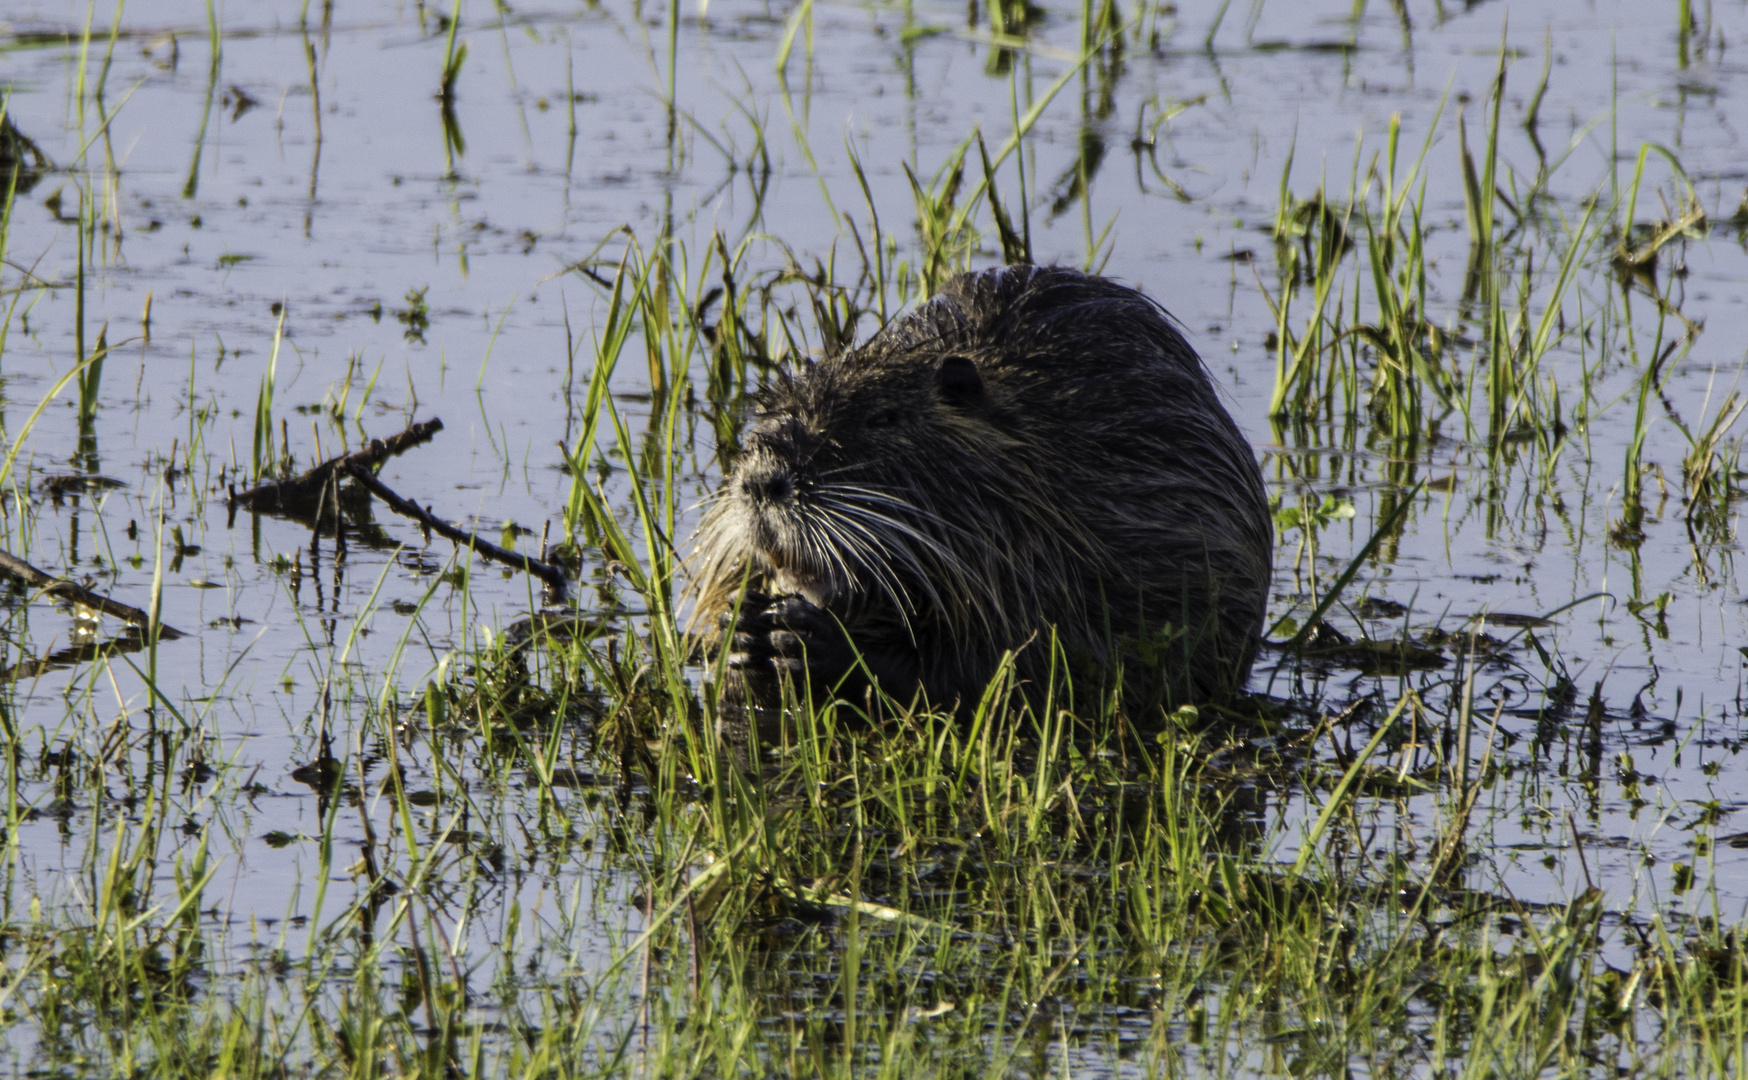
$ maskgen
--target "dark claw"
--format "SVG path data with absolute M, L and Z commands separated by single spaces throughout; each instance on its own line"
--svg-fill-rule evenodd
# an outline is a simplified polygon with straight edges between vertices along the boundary
M 746 653 L 767 654 L 771 651 L 770 634 L 768 630 L 761 632 L 751 632 L 744 630 L 740 630 L 735 633 L 730 643 L 730 651 L 740 653 Z
M 731 641 L 735 647 L 740 647 L 745 643 L 755 640 L 763 640 L 770 632 L 770 628 L 759 624 L 756 620 L 748 620 L 742 619 L 735 626 Z
M 764 616 L 783 628 L 806 634 L 819 634 L 838 631 L 838 622 L 829 614 L 802 597 L 783 597 L 774 602 L 763 612 Z
M 738 594 L 733 598 L 732 606 L 743 610 L 761 610 L 772 605 L 774 598 L 756 590 L 748 589 Z
M 771 608 L 773 601 L 763 594 L 750 590 L 735 597 L 729 609 L 719 617 L 719 628 L 725 630 L 733 626 L 742 631 L 757 632 L 768 631 L 767 609 Z

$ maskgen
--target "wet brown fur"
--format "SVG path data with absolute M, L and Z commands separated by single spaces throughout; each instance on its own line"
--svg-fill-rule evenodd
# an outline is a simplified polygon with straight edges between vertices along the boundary
M 1272 530 L 1259 468 L 1197 357 L 1160 308 L 1134 289 L 1072 270 L 1018 266 L 954 277 L 935 298 L 852 352 L 807 364 L 764 390 L 742 439 L 742 453 L 706 511 L 695 541 L 694 625 L 710 631 L 734 610 L 743 582 L 765 597 L 800 596 L 839 623 L 886 691 L 902 699 L 919 690 L 938 705 L 977 701 L 1008 649 L 1023 680 L 1039 686 L 1056 670 L 1097 679 L 1102 693 L 1119 670 L 1130 709 L 1223 697 L 1244 682 L 1260 631 L 1270 578 Z M 749 677 L 742 693 L 768 699 L 773 683 Z

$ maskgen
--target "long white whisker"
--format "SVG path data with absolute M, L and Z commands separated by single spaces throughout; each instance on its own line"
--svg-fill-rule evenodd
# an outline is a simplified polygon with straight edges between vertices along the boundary
M 877 536 L 868 532 L 865 527 L 849 518 L 836 515 L 841 527 L 864 535 L 855 537 L 848 530 L 843 533 L 863 554 L 862 563 L 875 578 L 882 592 L 889 597 L 909 630 L 911 626 L 911 615 L 919 610 L 908 589 L 900 584 L 894 570 L 894 561 L 901 564 L 911 579 L 924 590 L 929 606 L 935 610 L 942 610 L 940 599 L 928 577 L 908 552 L 879 544 Z
M 845 515 L 838 508 L 827 508 L 835 531 L 858 556 L 858 561 L 875 576 L 878 584 L 899 611 L 908 628 L 910 614 L 916 608 L 907 591 L 901 587 L 889 564 L 891 555 L 896 555 L 903 559 L 906 565 L 928 590 L 931 586 L 909 552 L 888 550 L 881 545 L 879 536 L 861 523 Z M 938 598 L 931 592 L 931 599 L 938 604 Z
M 873 543 L 880 544 L 880 527 L 914 542 L 942 572 L 931 573 L 908 545 L 880 545 L 890 559 L 900 562 L 926 591 L 937 610 L 947 614 L 956 631 L 967 632 L 966 616 L 974 613 L 985 632 L 995 635 L 998 623 L 1005 624 L 1004 605 L 989 583 L 989 575 L 977 573 L 960 553 L 906 522 L 845 500 L 827 499 L 819 501 Z M 960 603 L 945 605 L 936 589 L 937 582 L 947 583 Z
M 923 524 L 931 525 L 976 543 L 988 543 L 988 537 L 980 537 L 964 527 L 948 520 L 933 511 L 883 491 L 854 485 L 834 485 L 829 488 L 832 494 L 840 496 L 842 502 L 860 506 L 875 513 L 867 504 L 871 502 L 905 512 L 915 517 Z M 891 523 L 897 525 L 902 523 L 886 518 Z
M 850 500 L 837 500 L 836 504 L 840 511 L 872 526 L 889 530 L 914 542 L 930 554 L 954 566 L 964 568 L 964 562 L 953 548 L 928 532 L 905 520 Z
M 875 583 L 891 602 L 913 644 L 917 641 L 910 616 L 913 605 L 902 591 L 885 560 L 879 557 L 878 550 L 868 542 L 853 534 L 846 526 L 861 529 L 859 525 L 844 518 L 832 508 L 821 506 L 820 524 L 843 545 L 863 568 L 874 577 Z
M 804 520 L 809 536 L 809 548 L 814 551 L 823 553 L 833 568 L 838 580 L 855 587 L 855 578 L 837 545 L 824 542 L 826 520 L 823 515 L 808 515 Z

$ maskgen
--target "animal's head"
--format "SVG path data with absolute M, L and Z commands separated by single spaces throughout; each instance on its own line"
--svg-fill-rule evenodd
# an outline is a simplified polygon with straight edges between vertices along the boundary
M 744 565 L 769 592 L 802 595 L 821 607 L 856 605 L 874 597 L 910 610 L 931 597 L 930 579 L 960 560 L 954 553 L 977 499 L 965 499 L 965 484 L 985 469 L 1006 441 L 993 418 L 989 389 L 970 350 L 918 347 L 890 351 L 876 343 L 866 350 L 811 363 L 783 377 L 761 393 L 741 438 L 740 455 L 708 510 L 698 541 L 702 577 L 738 576 Z

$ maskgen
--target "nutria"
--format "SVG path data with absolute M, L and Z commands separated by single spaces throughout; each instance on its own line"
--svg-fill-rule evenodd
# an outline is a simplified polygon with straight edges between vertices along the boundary
M 975 706 L 1010 649 L 1022 686 L 1038 687 L 1067 674 L 1076 692 L 1109 695 L 1117 677 L 1129 710 L 1218 699 L 1244 683 L 1259 638 L 1271 571 L 1272 527 L 1259 467 L 1197 356 L 1160 307 L 1133 288 L 1068 269 L 1013 266 L 955 277 L 932 299 L 849 353 L 805 363 L 761 391 L 731 471 L 706 509 L 694 543 L 694 622 L 715 650 L 730 626 L 728 699 L 770 707 L 789 677 L 800 692 L 862 699 L 869 677 L 900 703 L 920 695 L 941 708 Z

